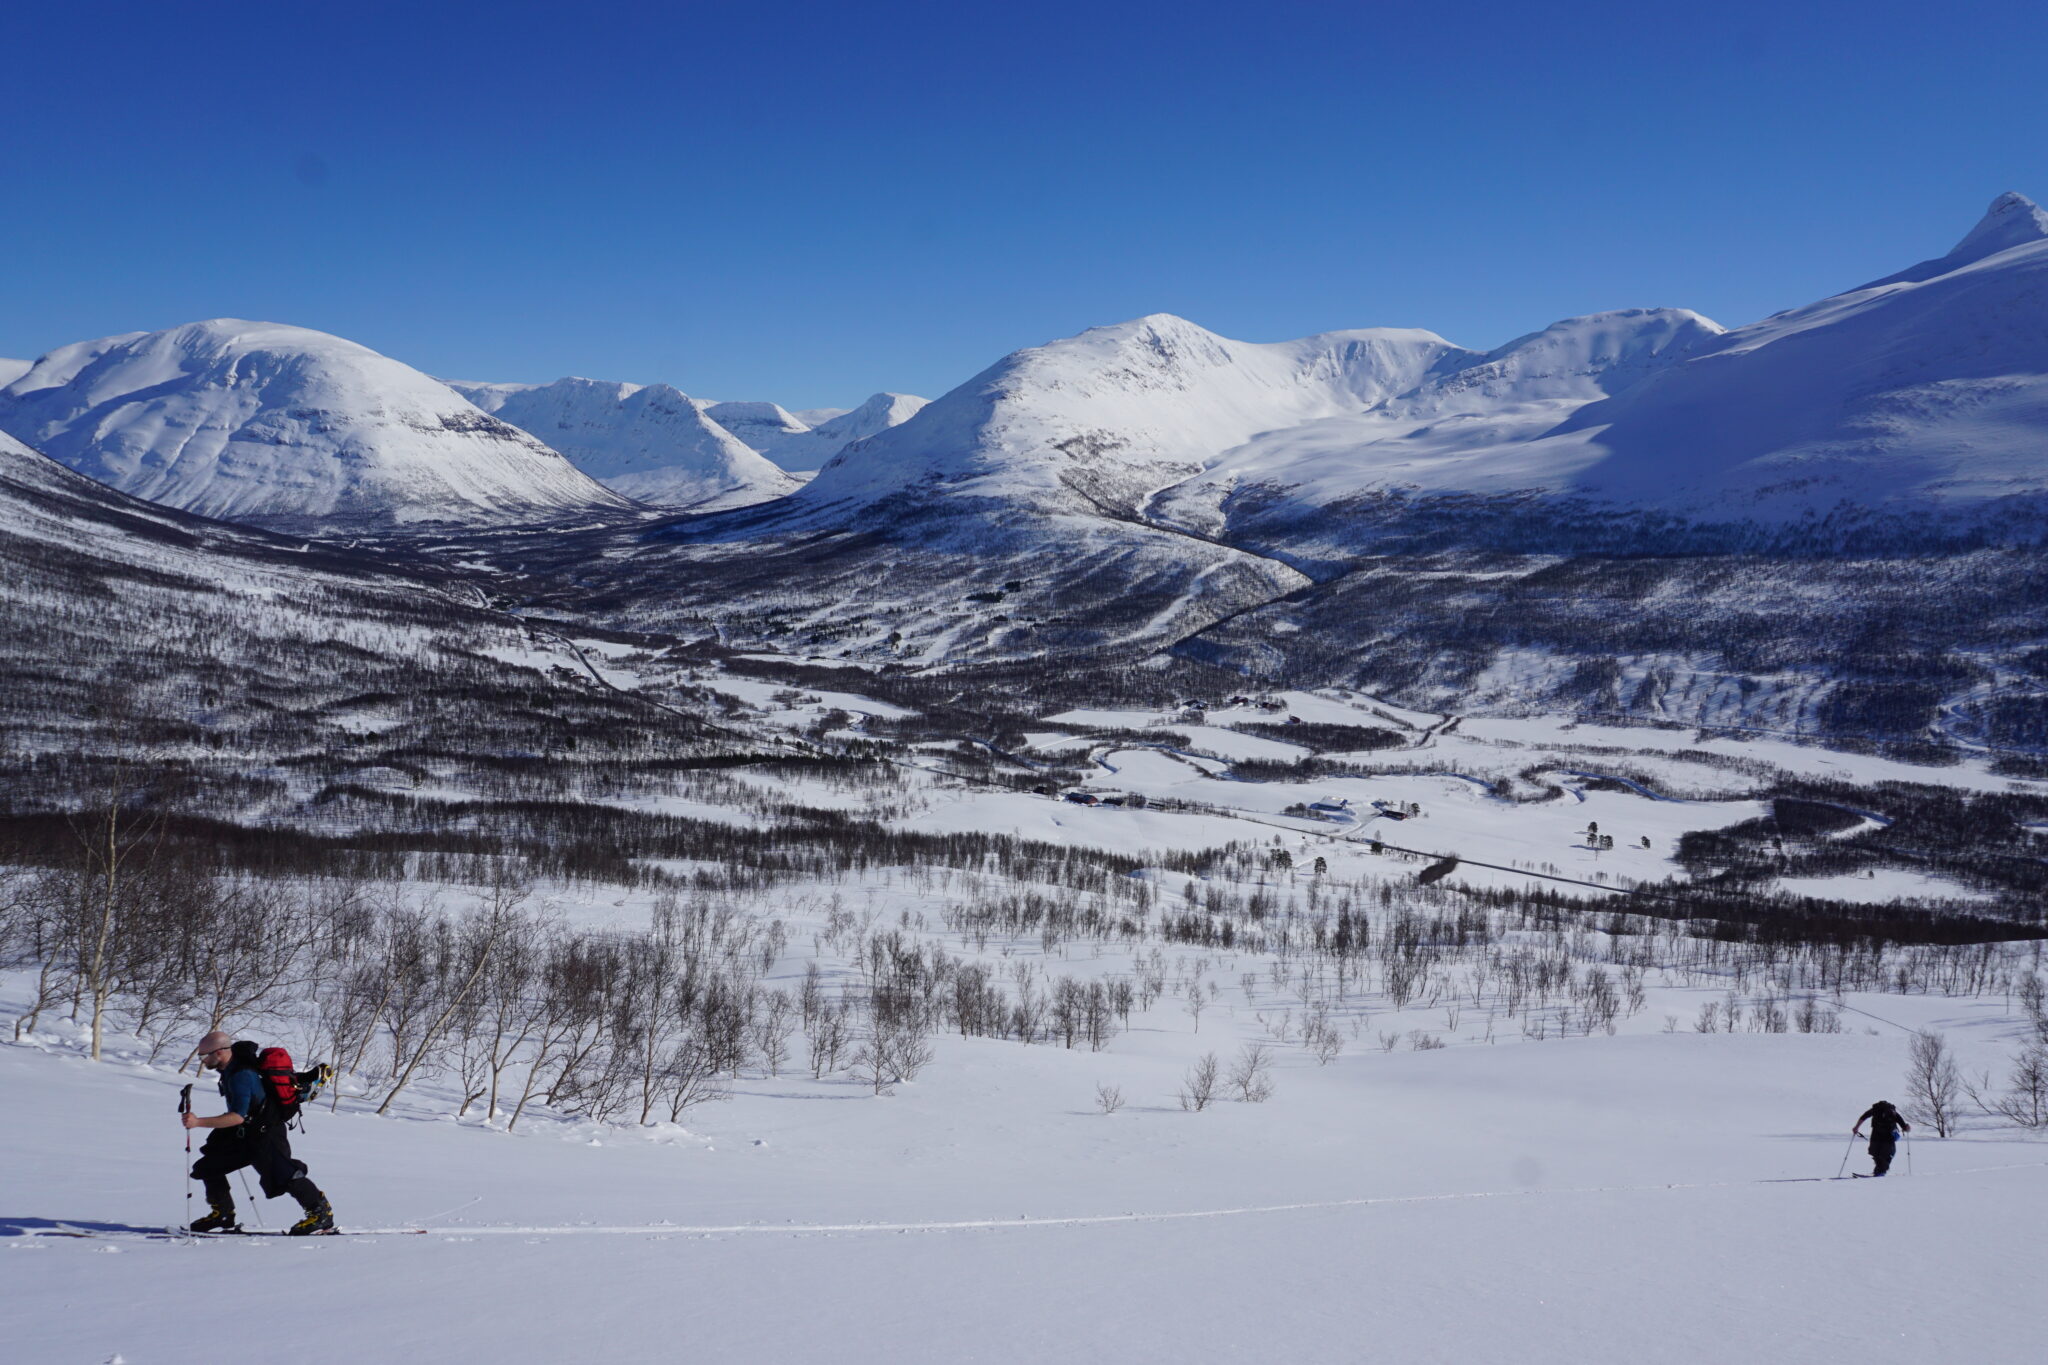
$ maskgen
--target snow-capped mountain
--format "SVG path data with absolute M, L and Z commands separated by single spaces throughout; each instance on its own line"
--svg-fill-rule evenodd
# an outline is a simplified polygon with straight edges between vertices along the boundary
M 870 396 L 860 407 L 850 410 L 821 410 L 792 414 L 809 425 L 806 431 L 781 437 L 763 451 L 780 467 L 793 472 L 810 472 L 821 468 L 849 444 L 883 432 L 908 420 L 929 403 L 926 399 L 910 395 L 884 392 Z
M 639 385 L 566 377 L 545 385 L 450 383 L 450 387 L 485 410 L 564 453 L 580 469 L 618 492 L 650 504 L 704 510 L 748 505 L 785 495 L 798 483 L 707 415 L 705 404 L 667 385 Z
M 978 659 L 1029 668 L 1096 650 L 1127 661 L 1149 647 L 1257 676 L 1364 686 L 1434 708 L 1555 706 L 1694 723 L 2038 744 L 2025 650 L 2036 647 L 2048 422 L 2048 215 L 2009 195 L 1950 253 L 1871 285 L 1731 331 L 1683 309 L 1624 310 L 1568 319 L 1481 353 L 1423 331 L 1377 328 L 1264 345 L 1231 340 L 1160 314 L 1014 353 L 899 424 L 850 444 L 803 488 L 776 503 L 653 531 L 594 571 L 585 546 L 573 568 L 632 624 L 715 623 L 723 640 L 771 647 L 792 638 L 853 659 L 944 667 Z
M 1614 501 L 1669 505 L 1723 516 L 1775 520 L 1845 505 L 1905 512 L 1920 506 L 1955 510 L 2048 490 L 2048 216 L 2022 196 L 2008 193 L 1950 253 L 1880 281 L 1732 331 L 1697 356 L 1610 400 L 1583 408 L 1543 444 L 1598 453 L 1574 479 L 1579 488 Z
M 480 408 L 545 441 L 610 488 L 644 502 L 702 512 L 740 507 L 782 497 L 852 442 L 901 424 L 926 404 L 923 398 L 893 393 L 877 393 L 856 409 L 810 409 L 815 423 L 770 402 L 712 402 L 688 396 L 671 387 L 569 378 L 545 385 L 443 381 Z
M 1176 316 L 1157 314 L 1013 354 L 897 425 L 836 456 L 796 498 L 810 507 L 863 502 L 905 493 L 1016 500 L 1051 509 L 1135 510 L 1153 493 L 1200 472 L 1218 456 L 1259 433 L 1361 410 L 1406 391 L 1440 368 L 1460 366 L 1469 355 L 1429 331 L 1384 328 L 1332 333 L 1269 346 L 1228 340 Z
M 1919 283 L 2011 249 L 2048 239 L 2048 214 L 2024 194 L 2010 190 L 1996 198 L 1976 226 L 1946 255 L 1933 258 L 1860 287 L 1856 293 L 1898 283 Z
M 7 358 L 0 358 L 0 388 L 11 383 L 29 370 L 34 365 L 32 361 Z
M 2002 501 L 2048 492 L 2041 433 L 2048 430 L 2048 216 L 2021 195 L 2005 194 L 1952 252 L 1871 284 L 1725 333 L 1695 315 L 1670 312 L 1610 314 L 1564 322 L 1392 400 L 1339 420 L 1266 433 L 1217 459 L 1201 475 L 1161 499 L 1160 512 L 1214 528 L 1226 522 L 1265 538 L 1286 525 L 1311 538 L 1328 539 L 1332 507 L 1391 494 L 1413 508 L 1446 498 L 1540 496 L 1613 511 L 1648 511 L 1718 523 L 1782 526 L 1819 516 L 1908 520 L 1930 510 L 1949 518 L 1995 513 Z
M 1177 317 L 1155 315 L 1013 354 L 900 425 L 851 444 L 788 504 L 812 525 L 876 502 L 979 501 L 1102 514 L 1303 555 L 1325 564 L 1419 507 L 1433 519 L 1549 500 L 1583 518 L 1635 514 L 1777 528 L 1832 514 L 1909 523 L 1920 507 L 1969 518 L 2048 491 L 2040 433 L 2048 429 L 2048 216 L 2021 195 L 2005 195 L 1951 253 L 1865 287 L 1731 331 L 1685 309 L 1622 310 L 1565 320 L 1481 354 L 1427 332 L 1376 328 L 1263 345 L 1228 340 Z
M 1564 320 L 1483 354 L 1460 350 L 1447 354 L 1413 388 L 1318 420 L 1272 427 L 1215 456 L 1197 476 L 1159 494 L 1153 513 L 1177 522 L 1220 530 L 1231 511 L 1254 507 L 1267 518 L 1292 508 L 1316 509 L 1385 489 L 1456 495 L 1565 491 L 1574 472 L 1595 458 L 1583 451 L 1536 444 L 1589 404 L 1614 396 L 1714 346 L 1725 333 L 1719 325 L 1685 309 L 1622 310 Z
M 0 428 L 85 474 L 140 497 L 209 516 L 293 528 L 435 522 L 510 523 L 590 510 L 627 510 L 632 504 L 582 473 L 556 452 L 408 366 L 336 336 L 279 324 L 219 319 L 152 333 L 134 333 L 66 346 L 44 356 L 0 392 Z

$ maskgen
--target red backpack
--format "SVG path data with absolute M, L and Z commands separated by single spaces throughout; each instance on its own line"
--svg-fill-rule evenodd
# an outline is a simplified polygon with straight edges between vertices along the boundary
M 254 1069 L 260 1078 L 265 1096 L 274 1103 L 283 1123 L 298 1117 L 303 1106 L 312 1102 L 333 1079 L 333 1069 L 324 1062 L 302 1071 L 296 1070 L 286 1048 L 275 1046 L 259 1049 L 254 1042 L 243 1040 L 233 1044 L 234 1066 Z
M 277 1046 L 261 1049 L 257 1061 L 257 1067 L 267 1094 L 277 1104 L 286 1122 L 295 1117 L 300 1110 L 301 1096 L 293 1062 L 287 1050 Z

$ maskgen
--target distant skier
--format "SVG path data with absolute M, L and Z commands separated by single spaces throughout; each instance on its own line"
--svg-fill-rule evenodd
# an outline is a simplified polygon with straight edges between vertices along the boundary
M 327 1197 L 308 1179 L 306 1166 L 292 1157 L 287 1136 L 286 1117 L 264 1083 L 254 1043 L 236 1043 L 227 1032 L 213 1031 L 202 1037 L 197 1049 L 203 1067 L 222 1073 L 218 1089 L 229 1107 L 225 1114 L 203 1118 L 188 1112 L 182 1115 L 183 1127 L 211 1129 L 190 1175 L 202 1181 L 211 1210 L 189 1226 L 193 1232 L 239 1232 L 232 1190 L 226 1176 L 245 1167 L 255 1167 L 266 1199 L 290 1193 L 302 1207 L 305 1215 L 288 1229 L 288 1235 L 328 1234 L 336 1231 Z
M 1887 1174 L 1895 1155 L 1899 1131 L 1910 1131 L 1911 1125 L 1889 1101 L 1881 1100 L 1876 1102 L 1858 1118 L 1852 1130 L 1852 1136 L 1861 1137 L 1863 1124 L 1867 1121 L 1871 1123 L 1868 1151 L 1874 1165 L 1872 1176 L 1881 1177 Z

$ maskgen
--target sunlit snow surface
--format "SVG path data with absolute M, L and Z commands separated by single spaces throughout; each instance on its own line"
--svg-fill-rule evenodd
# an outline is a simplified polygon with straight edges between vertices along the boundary
M 666 385 L 642 385 L 567 378 L 545 385 L 449 383 L 474 403 L 565 454 L 578 468 L 615 490 L 650 504 L 706 510 L 746 505 L 787 494 L 797 483 L 707 413 L 709 405 Z
M 1718 518 L 1777 522 L 1850 505 L 1872 510 L 1905 504 L 1961 507 L 2048 489 L 2036 437 L 2048 415 L 2048 346 L 2040 324 L 2048 269 L 2048 216 L 2021 195 L 2004 195 L 1952 252 L 1899 274 L 1732 331 L 1683 308 L 1626 309 L 1567 319 L 1483 353 L 1419 329 L 1367 328 L 1268 344 L 1231 340 L 1171 314 L 1154 314 L 1013 353 L 900 424 L 834 458 L 792 503 L 792 513 L 909 492 L 921 497 L 997 498 L 1044 507 L 1072 505 L 1075 495 L 1209 535 L 1235 528 L 1240 512 L 1262 527 L 1365 495 L 1554 496 Z
M 124 492 L 208 516 L 273 523 L 339 519 L 515 521 L 580 510 L 629 506 L 539 441 L 489 416 L 431 378 L 355 343 L 309 329 L 233 319 L 217 319 L 153 333 L 134 333 L 66 346 L 49 353 L 0 391 L 0 430 Z
M 1865 1164 L 1846 1128 L 1873 1098 L 1898 1095 L 1909 1029 L 1942 1028 L 1970 1070 L 2002 1067 L 2021 1023 L 2002 997 L 1848 995 L 1842 1034 L 1696 1034 L 1689 1021 L 1728 986 L 1649 973 L 1647 1004 L 1612 1036 L 1530 1038 L 1436 1006 L 1359 996 L 1339 1006 L 1347 1046 L 1329 1066 L 1282 1045 L 1273 1100 L 1185 1113 L 1172 1097 L 1193 1058 L 1269 1036 L 1299 1001 L 1272 981 L 1269 955 L 1165 946 L 1171 972 L 1202 968 L 1221 988 L 1197 1021 L 1169 994 L 1100 1052 L 940 1035 L 930 1069 L 880 1098 L 848 1078 L 750 1072 L 731 1101 L 640 1130 L 533 1116 L 516 1134 L 450 1115 L 456 1098 L 430 1082 L 381 1119 L 353 1092 L 295 1141 L 352 1237 L 311 1241 L 151 1239 L 147 1231 L 186 1218 L 175 1075 L 124 1052 L 97 1068 L 76 1056 L 76 1031 L 57 1019 L 27 1046 L 0 1046 L 0 1088 L 21 1117 L 0 1140 L 0 1331 L 21 1360 L 197 1361 L 218 1356 L 218 1334 L 188 1312 L 230 1282 L 239 1296 L 331 1305 L 292 1345 L 300 1360 L 692 1358 L 742 1362 L 1156 1359 L 1689 1362 L 1729 1353 L 1764 1361 L 2033 1361 L 2041 1344 L 2032 1280 L 2048 1145 L 1982 1123 L 1943 1143 L 1922 1135 L 1887 1182 L 1827 1179 Z M 1412 746 L 1367 757 L 1458 769 L 1285 783 L 1231 781 L 1231 743 L 1278 744 L 1237 729 L 1274 713 L 1218 705 L 1193 727 L 1172 711 L 1065 712 L 1045 717 L 1030 752 L 1081 749 L 1097 758 L 1089 788 L 1198 803 L 1207 810 L 1084 809 L 1053 798 L 914 779 L 903 828 L 1018 833 L 1132 852 L 1279 840 L 1298 857 L 1275 891 L 1305 896 L 1310 850 L 1346 885 L 1412 881 L 1415 860 L 1369 850 L 1372 832 L 1426 849 L 1599 879 L 1666 876 L 1675 836 L 1744 818 L 1755 802 L 1705 789 L 1726 772 L 1659 750 L 1703 747 L 1691 733 L 1448 719 L 1334 691 L 1282 695 L 1305 721 L 1396 727 Z M 775 889 L 769 910 L 791 930 L 763 984 L 789 990 L 814 958 L 838 984 L 850 967 L 817 939 L 835 908 L 995 963 L 1084 978 L 1129 970 L 1115 945 L 998 936 L 982 945 L 940 927 L 948 906 L 1001 880 L 943 869 L 877 868 Z M 1517 804 L 1487 795 L 1476 777 L 1541 762 L 1590 770 L 1575 748 L 1623 748 L 1685 800 L 1595 788 Z M 807 727 L 831 710 L 882 717 L 902 711 L 872 698 L 723 676 L 709 681 L 769 728 Z M 631 929 L 647 924 L 652 892 L 586 885 L 542 887 L 540 898 L 574 924 Z M 1866 779 L 1931 771 L 1785 744 L 1770 750 L 1787 768 L 1832 765 Z M 824 805 L 854 797 L 759 774 L 736 779 L 774 798 Z M 1654 850 L 1594 852 L 1578 833 L 1588 816 L 1623 836 L 1652 833 Z M 1350 800 L 1354 819 L 1316 823 L 1283 814 L 1295 798 Z M 475 891 L 415 883 L 410 894 L 458 913 Z M 1371 800 L 1417 801 L 1419 819 L 1370 823 Z M 590 666 L 625 677 L 622 648 L 585 641 Z M 1129 735 L 1171 728 L 1204 752 L 1146 747 Z M 677 812 L 754 824 L 746 809 L 677 802 Z M 1375 1043 L 1416 1030 L 1448 1037 L 1436 1051 Z M 1127 1104 L 1106 1117 L 1093 1101 L 1099 1083 L 1121 1087 Z M 1967 763 L 1943 775 L 1988 786 L 2000 780 Z M 0 979 L 0 1014 L 22 993 L 19 977 Z M 1518 875 L 1466 867 L 1468 885 Z M 1187 879 L 1146 873 L 1168 897 Z
M 513 1136 L 446 1118 L 437 1093 L 381 1120 L 356 1099 L 312 1114 L 296 1144 L 349 1230 L 395 1230 L 298 1244 L 269 1238 L 182 1244 L 138 1235 L 185 1216 L 174 1074 L 119 1060 L 97 1067 L 59 1051 L 0 1045 L 0 1085 L 19 1118 L 0 1140 L 0 1322 L 13 1360 L 215 1360 L 219 1333 L 191 1312 L 220 1293 L 323 1305 L 291 1345 L 298 1360 L 692 1358 L 723 1361 L 1157 1359 L 1692 1362 L 1725 1354 L 1772 1361 L 2034 1361 L 2042 1344 L 2033 1282 L 2048 1146 L 1987 1129 L 1940 1143 L 1922 1135 L 1889 1181 L 1825 1181 L 1843 1164 L 1849 1123 L 1872 1098 L 1896 1092 L 1907 1026 L 1938 1025 L 1960 1040 L 1966 1063 L 1993 1065 L 2010 1021 L 1993 1002 L 1852 997 L 1887 1020 L 1841 1036 L 1660 1033 L 1653 1021 L 1711 994 L 1661 989 L 1623 1036 L 1387 1053 L 1359 1046 L 1323 1069 L 1287 1050 L 1273 1101 L 1184 1113 L 1169 1098 L 1191 1056 L 1258 1033 L 1249 1006 L 1213 1009 L 1199 1030 L 1163 1006 L 1104 1053 L 945 1037 L 926 1077 L 880 1099 L 847 1081 L 757 1080 L 678 1127 L 626 1130 L 539 1123 Z M 1121 1085 L 1130 1103 L 1108 1118 L 1091 1104 L 1097 1082 Z M 108 1231 L 101 1239 L 54 1237 L 59 1225 Z M 261 1206 L 269 1227 L 288 1217 L 289 1200 Z

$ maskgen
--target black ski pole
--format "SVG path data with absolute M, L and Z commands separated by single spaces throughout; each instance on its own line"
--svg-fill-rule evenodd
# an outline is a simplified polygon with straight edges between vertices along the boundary
M 1853 1133 L 1839 1167 L 1836 1179 L 1840 1179 L 1845 1171 L 1847 1163 L 1853 1153 L 1854 1148 L 1858 1135 Z
M 191 1128 L 184 1127 L 185 1147 L 185 1225 L 188 1229 L 193 1221 L 191 1211 Z M 191 1113 L 191 1098 L 192 1084 L 187 1084 L 182 1087 L 179 1105 L 182 1126 L 182 1116 Z

